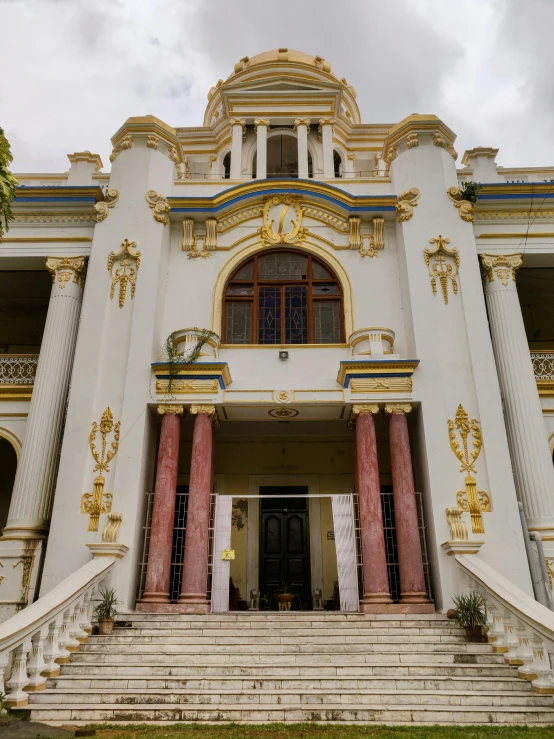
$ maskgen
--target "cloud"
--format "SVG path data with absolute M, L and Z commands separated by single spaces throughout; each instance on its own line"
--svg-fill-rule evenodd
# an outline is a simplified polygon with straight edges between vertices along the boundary
M 218 78 L 226 78 L 240 57 L 283 46 L 321 55 L 330 61 L 336 74 L 355 86 L 364 122 L 393 123 L 413 112 L 438 114 L 458 135 L 458 151 L 481 144 L 500 147 L 499 161 L 506 166 L 536 166 L 554 163 L 553 121 L 554 47 L 549 40 L 554 22 L 554 4 L 549 0 L 464 0 L 464 4 L 433 0 L 392 0 L 387 3 L 374 0 L 319 0 L 318 5 L 300 0 L 280 0 L 279 4 L 241 0 L 86 0 L 0 0 L 3 34 L 0 59 L 3 70 L 0 95 L 0 121 L 12 143 L 15 171 L 62 171 L 68 168 L 67 153 L 84 149 L 98 152 L 108 164 L 111 136 L 129 116 L 152 113 L 173 126 L 201 126 L 208 91 Z

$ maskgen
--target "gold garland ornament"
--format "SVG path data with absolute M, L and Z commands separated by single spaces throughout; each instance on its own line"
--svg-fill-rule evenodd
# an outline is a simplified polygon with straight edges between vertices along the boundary
M 108 406 L 103 414 L 99 425 L 95 420 L 92 424 L 89 436 L 89 444 L 91 453 L 96 463 L 92 472 L 99 472 L 94 481 L 94 492 L 83 494 L 81 498 L 81 512 L 90 516 L 88 529 L 89 533 L 98 531 L 100 513 L 111 513 L 113 494 L 104 491 L 105 479 L 101 472 L 109 472 L 109 464 L 117 453 L 119 445 L 120 427 L 120 422 L 114 423 L 111 410 Z M 102 442 L 101 451 L 97 450 L 95 442 L 98 431 L 100 431 Z M 113 439 L 109 450 L 107 438 L 113 432 Z
M 457 247 L 447 248 L 451 240 L 440 235 L 436 238 L 431 238 L 429 242 L 436 245 L 432 248 L 424 248 L 424 258 L 431 280 L 432 294 L 437 295 L 437 279 L 440 284 L 443 297 L 444 303 L 448 305 L 448 284 L 450 279 L 454 295 L 458 294 L 458 284 L 456 278 L 460 264 L 460 257 Z
M 465 490 L 458 491 L 456 495 L 458 506 L 464 512 L 470 511 L 472 530 L 473 534 L 484 534 L 484 528 L 482 512 L 491 512 L 491 503 L 489 495 L 483 491 L 478 491 L 476 480 L 471 473 L 476 473 L 475 463 L 481 451 L 482 445 L 482 436 L 479 422 L 475 419 L 470 420 L 467 412 L 460 403 L 457 409 L 455 418 L 447 420 L 450 446 L 455 455 L 461 463 L 460 471 L 467 473 L 465 480 Z M 471 435 L 473 439 L 473 449 L 469 449 L 468 440 Z M 456 431 L 458 432 L 462 446 L 458 443 Z
M 107 267 L 111 277 L 110 299 L 113 299 L 116 285 L 119 284 L 119 307 L 123 308 L 126 297 L 127 283 L 131 286 L 130 297 L 134 299 L 138 270 L 140 266 L 141 252 L 132 250 L 137 246 L 136 242 L 132 242 L 125 238 L 118 252 L 111 251 L 108 257 Z M 114 263 L 118 263 L 117 269 L 113 270 Z

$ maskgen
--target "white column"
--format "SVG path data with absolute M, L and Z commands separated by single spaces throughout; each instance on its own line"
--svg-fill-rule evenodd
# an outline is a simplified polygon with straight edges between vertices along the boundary
M 319 124 L 319 129 L 321 133 L 323 152 L 323 159 L 324 179 L 329 179 L 334 178 L 333 145 L 333 129 L 334 119 L 320 119 Z
M 3 532 L 13 538 L 34 538 L 47 532 L 51 510 L 65 410 L 77 334 L 82 295 L 82 275 L 85 261 L 84 257 L 69 258 L 49 257 L 45 263 L 52 276 L 53 283 L 27 424 L 26 436 L 14 484 L 7 525 Z
M 256 178 L 259 179 L 263 179 L 267 178 L 267 135 L 270 123 L 270 121 L 266 119 L 256 119 L 254 122 L 256 128 L 257 140 L 257 155 Z
M 307 138 L 310 126 L 310 119 L 296 119 L 294 122 L 294 130 L 297 134 L 298 156 L 298 179 L 308 179 L 309 175 L 308 164 L 308 147 Z
M 526 513 L 529 529 L 554 534 L 554 471 L 546 437 L 542 413 L 516 286 L 515 273 L 522 263 L 521 254 L 505 255 L 480 255 L 485 274 L 485 292 L 494 351 L 502 394 L 509 441 L 517 491 Z
M 242 171 L 242 149 L 244 129 L 246 123 L 245 120 L 231 119 L 230 121 L 232 130 L 231 159 L 230 179 L 241 179 Z

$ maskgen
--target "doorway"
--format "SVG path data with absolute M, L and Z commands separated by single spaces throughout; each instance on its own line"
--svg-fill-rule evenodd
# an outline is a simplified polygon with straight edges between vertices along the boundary
M 310 539 L 309 534 L 308 487 L 260 487 L 259 491 L 262 496 L 260 508 L 259 586 L 260 592 L 267 600 L 270 608 L 273 604 L 273 595 L 284 583 L 297 597 L 292 608 L 304 610 L 311 609 Z

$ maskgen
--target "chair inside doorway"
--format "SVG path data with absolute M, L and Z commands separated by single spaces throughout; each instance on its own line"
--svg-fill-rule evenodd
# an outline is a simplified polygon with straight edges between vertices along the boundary
M 309 522 L 307 487 L 260 487 L 260 495 L 265 496 L 260 499 L 259 581 L 259 587 L 261 595 L 261 607 L 270 610 L 278 610 L 275 594 L 285 588 L 295 595 L 291 610 L 307 610 L 312 609 L 311 586 Z

